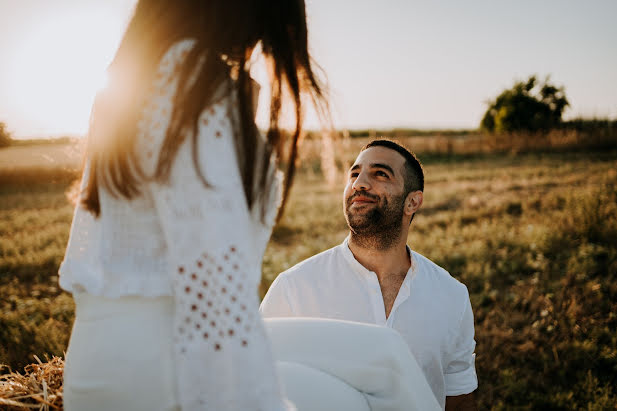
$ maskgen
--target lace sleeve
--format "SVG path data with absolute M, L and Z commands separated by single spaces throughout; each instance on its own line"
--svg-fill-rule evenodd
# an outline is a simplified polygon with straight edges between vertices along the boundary
M 151 183 L 150 193 L 155 204 L 166 240 L 169 269 L 172 280 L 176 304 L 173 328 L 178 397 L 183 410 L 285 410 L 274 368 L 273 359 L 258 308 L 257 287 L 260 277 L 259 257 L 252 233 L 253 222 L 244 197 L 233 141 L 233 129 L 230 117 L 230 99 L 226 99 L 204 111 L 200 119 L 198 131 L 198 161 L 209 186 L 204 185 L 194 166 L 190 138 L 181 146 L 173 162 L 169 183 Z M 150 134 L 156 144 L 163 136 L 156 137 L 161 122 L 169 120 L 158 114 L 155 127 Z

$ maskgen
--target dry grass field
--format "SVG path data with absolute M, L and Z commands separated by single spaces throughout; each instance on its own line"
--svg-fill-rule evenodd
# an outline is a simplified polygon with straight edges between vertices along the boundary
M 425 203 L 413 223 L 409 239 L 410 246 L 439 264 L 468 286 L 475 314 L 479 387 L 477 397 L 481 409 L 583 409 L 594 410 L 617 409 L 617 150 L 475 155 L 449 148 L 449 155 L 424 152 L 412 139 L 407 141 L 425 164 L 426 176 Z M 62 355 L 66 348 L 73 317 L 73 304 L 70 296 L 57 287 L 57 271 L 67 240 L 73 209 L 65 196 L 79 164 L 79 148 L 48 146 L 17 152 L 16 148 L 0 149 L 0 362 L 18 370 L 35 361 L 33 356 Z M 321 141 L 307 141 L 286 214 L 276 228 L 264 258 L 262 295 L 278 273 L 305 258 L 341 242 L 347 233 L 342 211 L 343 171 L 366 140 L 353 139 L 335 142 L 328 153 L 334 153 L 336 168 L 322 167 Z M 17 161 L 20 155 L 31 158 L 37 159 L 32 164 Z M 51 166 L 42 167 L 38 159 L 49 157 Z

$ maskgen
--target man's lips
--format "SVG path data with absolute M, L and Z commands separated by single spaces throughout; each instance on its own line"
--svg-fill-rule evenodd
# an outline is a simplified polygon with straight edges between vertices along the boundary
M 378 202 L 374 199 L 364 196 L 357 196 L 351 199 L 351 204 L 364 204 L 374 203 Z

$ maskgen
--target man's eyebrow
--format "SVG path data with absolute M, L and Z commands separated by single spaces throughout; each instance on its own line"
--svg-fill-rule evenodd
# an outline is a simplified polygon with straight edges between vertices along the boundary
M 394 170 L 388 165 L 386 164 L 378 163 L 369 164 L 371 168 L 380 168 L 384 169 L 388 171 L 394 176 L 395 174 Z
M 356 164 L 352 166 L 349 171 L 350 171 L 350 172 L 358 169 L 361 168 L 359 164 Z

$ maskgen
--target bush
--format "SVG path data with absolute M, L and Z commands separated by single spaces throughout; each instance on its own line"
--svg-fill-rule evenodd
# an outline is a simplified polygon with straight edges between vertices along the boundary
M 556 87 L 548 82 L 548 78 L 543 82 L 538 82 L 536 76 L 530 76 L 526 82 L 516 82 L 512 88 L 505 90 L 493 101 L 489 102 L 489 106 L 481 122 L 481 128 L 486 131 L 499 133 L 523 131 L 528 132 L 548 131 L 560 124 L 563 111 L 569 105 L 563 88 Z
M 6 124 L 2 122 L 0 122 L 0 148 L 10 146 L 12 143 L 12 139 L 10 134 L 7 129 Z

